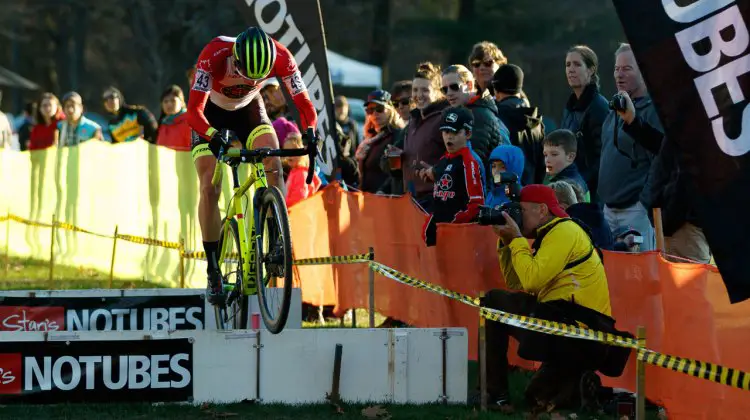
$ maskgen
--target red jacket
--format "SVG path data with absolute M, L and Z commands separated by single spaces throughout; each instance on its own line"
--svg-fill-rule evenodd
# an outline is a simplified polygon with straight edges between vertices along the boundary
M 292 169 L 291 170 L 286 183 L 287 192 L 286 193 L 286 201 L 287 207 L 291 207 L 294 204 L 314 194 L 320 187 L 322 182 L 319 177 L 315 173 L 311 184 L 306 184 L 306 180 L 308 171 L 307 167 L 298 166 Z
M 188 123 L 187 116 L 187 112 L 183 112 L 175 115 L 164 117 L 159 125 L 157 139 L 157 145 L 163 146 L 180 151 L 189 151 L 191 147 L 191 129 Z

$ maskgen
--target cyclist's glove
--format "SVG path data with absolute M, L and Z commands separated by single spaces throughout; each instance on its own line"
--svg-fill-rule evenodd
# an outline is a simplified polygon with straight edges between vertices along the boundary
M 210 141 L 210 144 L 212 148 L 218 151 L 222 146 L 227 147 L 231 144 L 233 134 L 230 130 L 226 129 L 222 129 L 215 132 Z

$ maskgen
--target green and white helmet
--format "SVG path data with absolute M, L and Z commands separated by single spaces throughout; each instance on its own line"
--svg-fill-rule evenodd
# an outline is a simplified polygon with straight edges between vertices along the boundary
M 237 36 L 233 49 L 233 53 L 238 71 L 244 76 L 250 79 L 258 80 L 266 78 L 270 74 L 275 62 L 276 56 L 276 47 L 272 38 L 259 28 L 255 27 L 250 27 Z

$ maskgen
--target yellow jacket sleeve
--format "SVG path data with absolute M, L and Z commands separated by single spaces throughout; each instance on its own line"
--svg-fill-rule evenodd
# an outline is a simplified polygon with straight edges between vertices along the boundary
M 501 271 L 506 283 L 507 287 L 512 290 L 523 290 L 523 286 L 520 281 L 511 261 L 511 252 L 510 248 L 506 246 L 502 246 L 502 241 L 498 239 L 498 253 Z
M 573 244 L 566 236 L 566 229 L 552 229 L 544 238 L 535 256 L 533 254 L 530 246 L 525 238 L 516 238 L 509 244 L 512 265 L 524 290 L 535 295 L 547 286 L 550 282 L 562 272 L 571 253 Z

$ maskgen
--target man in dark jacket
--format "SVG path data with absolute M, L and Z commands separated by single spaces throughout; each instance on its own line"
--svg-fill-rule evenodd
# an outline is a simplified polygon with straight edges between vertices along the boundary
M 537 107 L 528 107 L 522 97 L 524 75 L 521 68 L 512 64 L 504 64 L 498 68 L 493 77 L 493 86 L 499 117 L 508 129 L 511 144 L 519 147 L 523 150 L 525 158 L 524 171 L 521 178 L 522 185 L 539 184 L 543 182 L 545 174 L 545 169 L 543 151 L 543 142 L 545 135 L 545 128 L 542 122 L 542 118 Z
M 650 221 L 649 210 L 651 208 L 649 172 L 655 155 L 652 148 L 643 146 L 648 139 L 632 129 L 637 128 L 637 121 L 644 121 L 653 129 L 663 133 L 663 130 L 655 109 L 646 89 L 646 86 L 629 45 L 624 44 L 616 51 L 615 78 L 620 94 L 627 99 L 626 109 L 619 112 L 613 111 L 607 116 L 602 128 L 602 147 L 599 174 L 598 194 L 604 205 L 604 214 L 613 232 L 621 228 L 631 228 L 643 234 L 642 252 L 655 249 L 655 233 Z

